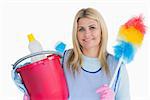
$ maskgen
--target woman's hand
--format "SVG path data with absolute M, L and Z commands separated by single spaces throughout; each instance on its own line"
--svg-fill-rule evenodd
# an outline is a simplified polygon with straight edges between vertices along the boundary
M 25 94 L 24 95 L 23 100 L 30 100 L 30 99 L 29 95 Z
M 115 100 L 115 95 L 114 91 L 110 88 L 109 88 L 107 84 L 104 84 L 103 86 L 98 89 L 97 89 L 96 93 L 99 93 L 100 95 L 100 100 Z

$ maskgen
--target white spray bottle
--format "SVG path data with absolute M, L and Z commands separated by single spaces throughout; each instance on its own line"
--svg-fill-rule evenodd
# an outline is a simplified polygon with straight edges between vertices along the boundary
M 44 51 L 43 50 L 42 46 L 39 41 L 37 41 L 32 33 L 30 34 L 28 34 L 29 45 L 28 46 L 30 52 L 32 53 Z M 31 61 L 32 63 L 43 59 L 45 58 L 45 55 L 38 55 L 33 57 L 32 56 Z

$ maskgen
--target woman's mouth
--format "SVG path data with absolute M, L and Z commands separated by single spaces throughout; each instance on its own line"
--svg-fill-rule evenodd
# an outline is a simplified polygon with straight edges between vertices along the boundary
M 84 42 L 88 42 L 95 39 L 93 38 L 91 39 L 83 39 Z

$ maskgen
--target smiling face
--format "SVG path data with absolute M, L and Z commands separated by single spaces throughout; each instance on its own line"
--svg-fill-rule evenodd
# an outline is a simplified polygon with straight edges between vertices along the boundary
M 78 22 L 77 33 L 77 37 L 83 51 L 85 48 L 86 50 L 95 49 L 99 49 L 100 45 L 101 37 L 101 30 L 99 25 L 97 21 L 89 18 L 81 18 L 81 20 L 80 18 Z

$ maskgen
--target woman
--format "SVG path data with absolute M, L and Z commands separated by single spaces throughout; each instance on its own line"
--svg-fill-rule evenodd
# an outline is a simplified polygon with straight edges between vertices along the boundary
M 130 100 L 129 91 L 129 82 L 127 73 L 126 69 L 124 65 L 122 65 L 120 70 L 119 71 L 115 82 L 112 87 L 113 88 L 109 88 L 107 84 L 109 84 L 112 76 L 117 65 L 118 61 L 114 59 L 115 58 L 106 51 L 107 43 L 107 35 L 108 35 L 106 26 L 104 20 L 100 14 L 99 12 L 94 9 L 90 8 L 86 8 L 88 9 L 81 9 L 76 15 L 74 21 L 72 38 L 73 42 L 73 49 L 68 50 L 64 53 L 63 66 L 68 86 L 69 94 L 69 100 Z

